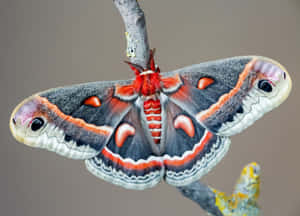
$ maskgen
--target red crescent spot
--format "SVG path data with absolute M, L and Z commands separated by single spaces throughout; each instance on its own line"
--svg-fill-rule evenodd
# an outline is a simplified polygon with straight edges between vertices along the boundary
M 99 98 L 96 96 L 92 96 L 90 97 L 86 99 L 85 98 L 84 104 L 90 106 L 96 107 L 100 107 L 101 106 L 101 102 Z
M 206 87 L 214 83 L 214 80 L 211 78 L 205 77 L 203 77 L 199 79 L 198 83 L 197 88 L 201 90 L 205 89 Z
M 178 129 L 180 128 L 185 131 L 185 132 L 188 136 L 193 137 L 195 134 L 195 130 L 192 120 L 188 117 L 184 115 L 180 115 L 178 116 L 177 116 L 174 122 L 174 128 Z
M 124 143 L 128 136 L 133 136 L 135 133 L 135 128 L 130 125 L 126 123 L 123 123 L 123 124 L 119 126 L 116 132 L 115 136 L 115 140 L 116 144 L 119 148 L 123 146 Z

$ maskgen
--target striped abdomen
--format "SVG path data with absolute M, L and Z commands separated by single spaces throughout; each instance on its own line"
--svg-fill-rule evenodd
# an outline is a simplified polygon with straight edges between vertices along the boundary
M 144 112 L 147 122 L 147 124 L 154 142 L 155 143 L 160 145 L 162 126 L 162 124 L 161 119 L 162 121 L 161 113 L 161 104 L 159 99 L 155 98 L 156 99 L 150 98 L 152 99 L 145 100 L 144 103 Z

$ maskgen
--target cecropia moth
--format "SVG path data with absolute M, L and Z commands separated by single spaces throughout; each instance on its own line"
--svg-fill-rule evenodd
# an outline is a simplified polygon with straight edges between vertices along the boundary
M 150 53 L 149 68 L 143 68 L 137 65 L 127 62 L 135 73 L 135 79 L 122 81 L 88 83 L 53 89 L 35 94 L 18 105 L 13 112 L 10 121 L 11 132 L 17 140 L 30 146 L 42 148 L 52 151 L 69 158 L 85 160 L 86 168 L 96 176 L 109 182 L 131 189 L 142 189 L 153 187 L 163 179 L 168 183 L 175 186 L 183 186 L 199 179 L 208 172 L 224 157 L 230 146 L 230 136 L 238 133 L 250 125 L 264 114 L 281 104 L 287 97 L 291 89 L 291 79 L 286 69 L 278 63 L 268 58 L 256 56 L 237 57 L 188 66 L 171 72 L 160 73 L 159 68 L 155 65 L 152 53 Z

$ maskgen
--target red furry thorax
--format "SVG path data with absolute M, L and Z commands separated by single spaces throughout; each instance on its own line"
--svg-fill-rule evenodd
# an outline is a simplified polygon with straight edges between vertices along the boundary
M 154 94 L 159 91 L 160 91 L 161 87 L 160 82 L 160 76 L 159 72 L 152 72 L 154 73 L 146 74 L 137 74 L 134 83 L 134 87 L 136 91 L 137 92 L 145 96 L 153 95 Z
M 159 67 L 156 67 L 154 60 L 154 49 L 150 50 L 150 54 L 147 68 L 144 68 L 136 64 L 130 62 L 126 62 L 134 72 L 136 76 L 136 78 L 133 83 L 133 87 L 136 92 L 140 94 L 145 96 L 149 96 L 154 94 L 161 90 L 161 86 L 160 71 Z

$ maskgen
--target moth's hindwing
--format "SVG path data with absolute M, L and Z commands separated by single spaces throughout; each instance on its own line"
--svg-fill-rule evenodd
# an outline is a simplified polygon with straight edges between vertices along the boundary
M 209 171 L 224 157 L 228 150 L 230 145 L 230 139 L 226 137 L 217 136 L 200 125 L 195 118 L 190 115 L 172 102 L 168 100 L 165 104 L 167 116 L 167 123 L 165 143 L 165 155 L 164 153 L 163 158 L 165 169 L 165 180 L 170 184 L 176 186 L 183 186 L 198 180 Z
M 215 135 L 204 128 L 191 116 L 172 102 L 168 101 L 163 104 L 167 116 L 163 133 L 165 148 L 163 155 L 156 155 L 153 151 L 140 120 L 140 111 L 137 107 L 133 107 L 117 126 L 109 141 L 100 154 L 93 158 L 86 160 L 86 166 L 88 170 L 98 177 L 111 183 L 116 184 L 129 189 L 143 189 L 155 186 L 163 178 L 170 184 L 177 186 L 183 186 L 197 180 L 204 175 L 216 165 L 224 156 L 229 148 L 230 142 L 229 138 Z
M 184 83 L 179 88 L 172 91 L 164 90 L 171 100 L 191 115 L 207 129 L 216 134 L 230 136 L 239 132 L 251 125 L 254 121 L 258 119 L 265 113 L 276 107 L 286 99 L 291 89 L 291 80 L 287 71 L 278 63 L 273 60 L 264 57 L 251 56 L 247 57 L 237 57 L 195 65 L 180 69 L 176 71 L 168 73 L 164 76 L 176 76 L 180 75 L 181 82 Z
M 126 188 L 139 190 L 155 186 L 161 180 L 164 173 L 162 158 L 154 154 L 150 145 L 149 140 L 146 136 L 140 120 L 140 111 L 137 107 L 133 107 L 117 126 L 109 141 L 100 154 L 93 158 L 86 161 L 86 166 L 89 171 L 98 177 L 111 183 L 119 185 Z

